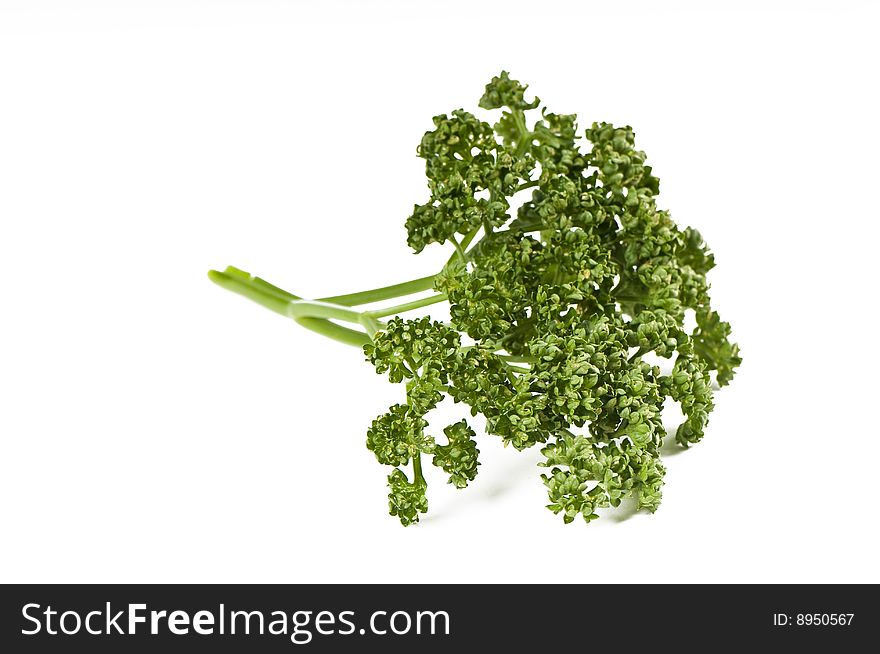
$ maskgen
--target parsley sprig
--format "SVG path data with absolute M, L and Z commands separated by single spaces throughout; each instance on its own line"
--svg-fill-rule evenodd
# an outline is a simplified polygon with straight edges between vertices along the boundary
M 486 432 L 519 450 L 542 445 L 549 509 L 569 523 L 580 515 L 587 523 L 597 518 L 599 509 L 618 506 L 624 498 L 633 497 L 640 508 L 653 512 L 660 504 L 664 473 L 659 451 L 667 436 L 660 416 L 666 398 L 679 403 L 685 418 L 674 437 L 683 447 L 702 440 L 713 405 L 712 370 L 718 386 L 729 384 L 740 361 L 738 346 L 730 341 L 730 327 L 711 307 L 706 275 L 716 262 L 697 230 L 678 227 L 656 201 L 660 183 L 635 143 L 632 129 L 599 122 L 579 131 L 575 115 L 550 113 L 537 98 L 527 99 L 527 88 L 504 72 L 490 81 L 478 106 L 499 113 L 493 125 L 462 109 L 434 117 L 433 129 L 424 134 L 417 153 L 425 162 L 429 195 L 406 220 L 407 242 L 416 253 L 433 244 L 448 244 L 451 258 L 437 274 L 381 288 L 312 300 L 303 299 L 234 267 L 208 273 L 213 281 L 332 339 L 362 348 L 368 361 L 392 383 L 405 384 L 406 400 L 378 416 L 367 429 L 367 446 L 380 464 L 392 467 L 388 480 L 390 513 L 409 526 L 428 510 L 426 460 L 438 468 L 457 489 L 475 481 L 480 463 L 475 432 L 465 419 L 432 433 L 426 416 L 447 396 L 484 418 Z M 451 320 L 447 323 L 399 315 L 441 302 L 449 302 Z M 668 375 L 646 360 L 649 353 L 673 361 Z M 426 293 L 434 293 L 368 311 L 357 307 Z M 685 329 L 686 312 L 693 311 L 697 328 Z

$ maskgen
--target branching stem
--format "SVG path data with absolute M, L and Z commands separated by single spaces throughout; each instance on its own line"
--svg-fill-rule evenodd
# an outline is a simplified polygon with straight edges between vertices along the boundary
M 441 293 L 387 307 L 358 312 L 354 307 L 407 296 L 433 289 L 436 274 L 386 286 L 345 294 L 324 297 L 316 300 L 306 300 L 245 271 L 229 265 L 224 271 L 211 270 L 208 274 L 212 281 L 222 287 L 245 297 L 275 312 L 290 318 L 305 328 L 337 341 L 361 348 L 371 341 L 374 334 L 384 326 L 380 318 L 395 315 L 445 301 L 446 295 Z M 464 235 L 460 242 L 452 238 L 455 250 L 443 270 L 457 261 L 466 264 L 472 253 L 465 252 L 480 231 L 479 227 Z M 358 325 L 361 329 L 353 329 L 333 322 L 340 321 Z

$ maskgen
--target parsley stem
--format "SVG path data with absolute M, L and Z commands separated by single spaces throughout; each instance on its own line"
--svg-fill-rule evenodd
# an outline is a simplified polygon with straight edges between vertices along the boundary
M 301 298 L 243 270 L 230 266 L 223 271 L 211 270 L 208 274 L 210 279 L 219 286 L 243 296 L 277 313 L 293 319 L 300 325 L 337 341 L 359 347 L 371 342 L 373 335 L 384 325 L 377 319 L 416 309 L 446 300 L 445 294 L 438 294 L 385 308 L 362 312 L 356 311 L 352 307 L 410 295 L 433 289 L 436 274 L 391 285 L 345 294 L 324 297 L 314 301 Z M 452 238 L 456 251 L 446 265 L 447 267 L 459 257 L 465 264 L 468 256 L 465 251 L 479 231 L 479 227 L 464 235 L 461 242 Z M 365 331 L 336 324 L 332 320 L 340 320 L 360 325 Z
M 507 355 L 497 355 L 502 359 L 508 362 L 515 363 L 526 363 L 531 364 L 536 363 L 536 358 L 527 356 Z
M 455 248 L 457 254 L 462 264 L 465 265 L 467 264 L 467 258 L 465 254 L 464 249 L 454 235 L 451 235 L 449 238 L 453 244 Z
M 298 300 L 288 302 L 286 314 L 293 319 L 306 317 L 330 319 L 342 320 L 347 322 L 360 323 L 361 313 L 353 309 L 336 304 L 320 301 Z
M 414 473 L 414 484 L 426 484 L 426 482 L 423 475 L 421 463 L 421 452 L 416 452 L 412 458 Z
M 284 316 L 293 317 L 287 312 L 291 302 L 299 301 L 299 297 L 282 290 L 246 272 L 230 266 L 223 272 L 213 270 L 209 272 L 209 277 L 213 282 L 226 289 L 232 291 Z M 304 316 L 293 318 L 297 323 L 310 330 L 337 341 L 358 347 L 362 347 L 371 341 L 370 336 L 366 333 L 346 327 L 318 317 Z
M 516 155 L 521 156 L 528 150 L 531 145 L 532 132 L 526 127 L 524 112 L 520 109 L 514 109 L 511 113 L 513 120 L 519 134 L 519 138 L 516 149 Z
M 363 303 L 396 297 L 430 289 L 433 285 L 433 276 L 362 292 L 316 300 L 305 300 L 245 271 L 230 266 L 223 272 L 213 270 L 209 272 L 209 278 L 220 286 L 245 297 L 277 313 L 293 319 L 302 326 L 335 340 L 358 347 L 368 344 L 375 333 L 383 327 L 379 318 L 431 305 L 446 300 L 445 294 L 437 294 L 409 302 L 371 311 L 361 312 L 342 302 Z M 366 331 L 353 329 L 331 322 L 336 320 L 357 324 Z
M 287 306 L 287 315 L 293 319 L 314 318 L 329 320 L 340 320 L 361 325 L 367 332 L 370 339 L 378 331 L 382 328 L 383 324 L 376 319 L 377 317 L 340 305 L 321 301 L 295 300 L 289 302 Z
M 354 306 L 391 299 L 432 289 L 435 275 L 428 276 L 392 285 L 358 292 L 321 298 L 320 301 L 329 302 L 340 305 L 349 306 Z
M 439 293 L 428 297 L 397 305 L 380 309 L 364 312 L 365 315 L 375 318 L 380 318 L 416 309 L 438 303 L 447 300 L 446 294 Z
M 464 236 L 461 242 L 461 248 L 466 249 L 476 236 L 480 229 L 480 227 L 478 227 L 473 230 Z
M 229 265 L 224 272 L 212 271 L 209 272 L 209 278 L 218 283 L 224 279 L 229 278 L 239 283 L 244 284 L 264 294 L 273 296 L 284 302 L 301 299 L 300 297 L 290 293 L 258 277 L 254 276 L 247 272 Z M 267 307 L 279 313 L 285 313 L 286 309 L 279 305 L 279 308 Z
M 480 229 L 480 227 L 478 227 L 473 230 L 464 236 L 462 240 L 459 244 L 460 250 L 466 250 L 476 236 Z M 445 265 L 444 269 L 450 266 L 460 257 L 458 249 L 457 248 Z M 465 255 L 465 259 L 470 257 L 471 253 L 467 252 Z

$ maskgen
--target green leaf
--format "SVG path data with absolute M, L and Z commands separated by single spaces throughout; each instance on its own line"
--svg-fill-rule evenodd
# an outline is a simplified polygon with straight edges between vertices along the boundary
M 374 420 L 367 432 L 367 448 L 374 453 L 378 461 L 383 465 L 399 466 L 408 463 L 413 456 L 420 452 L 430 452 L 433 448 L 433 439 L 423 433 L 428 423 L 417 414 L 413 415 L 408 405 L 395 404 L 387 413 L 381 415 Z
M 437 445 L 433 452 L 433 464 L 439 467 L 450 475 L 449 482 L 458 488 L 465 488 L 469 481 L 473 481 L 477 475 L 478 457 L 479 453 L 474 438 L 476 434 L 468 425 L 466 421 L 462 421 L 448 426 L 443 430 L 447 438 L 447 445 Z
M 396 468 L 388 477 L 389 496 L 389 509 L 390 515 L 398 517 L 402 525 L 407 526 L 419 522 L 419 513 L 426 513 L 428 509 L 428 504 L 425 492 L 427 484 L 416 482 L 410 483 L 405 473 Z

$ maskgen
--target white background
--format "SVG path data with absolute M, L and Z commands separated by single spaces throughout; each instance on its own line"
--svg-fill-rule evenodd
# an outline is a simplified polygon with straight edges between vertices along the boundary
M 682 3 L 444 2 L 21 2 L 0 1 L 0 438 L 0 581 L 251 582 L 432 581 L 525 582 L 878 582 L 877 269 L 878 11 L 867 2 L 734 3 L 730 10 Z M 403 220 L 427 192 L 415 147 L 434 114 L 475 105 L 487 80 L 505 67 L 555 110 L 632 126 L 662 182 L 661 205 L 705 234 L 720 264 L 710 275 L 716 306 L 733 325 L 745 362 L 733 385 L 720 392 L 705 442 L 671 454 L 661 510 L 566 526 L 546 509 L 536 450 L 520 454 L 482 435 L 483 466 L 472 488 L 458 492 L 430 467 L 430 514 L 416 527 L 404 529 L 386 513 L 385 470 L 364 447 L 365 427 L 403 392 L 376 375 L 356 349 L 328 341 L 208 283 L 205 271 L 232 263 L 309 297 L 355 290 L 434 273 L 449 253 L 435 245 L 416 258 L 406 246 Z

